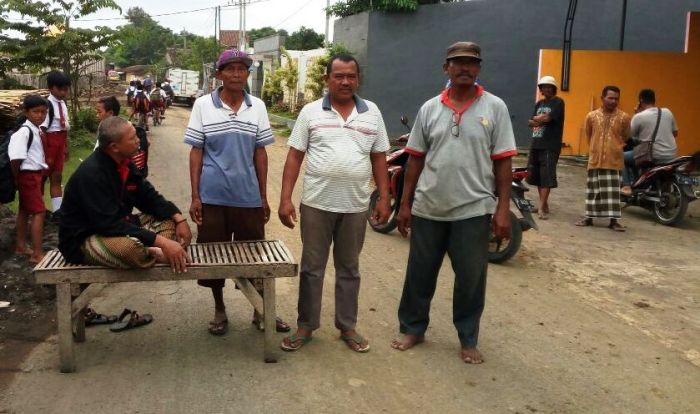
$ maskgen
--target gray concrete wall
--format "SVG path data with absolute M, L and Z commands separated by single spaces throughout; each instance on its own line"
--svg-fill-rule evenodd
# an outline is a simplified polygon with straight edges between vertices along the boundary
M 398 119 L 403 113 L 413 120 L 418 109 L 424 101 L 440 92 L 447 81 L 442 69 L 446 47 L 455 41 L 470 40 L 481 44 L 484 59 L 480 79 L 486 89 L 504 99 L 510 110 L 518 146 L 529 145 L 529 131 L 526 124 L 534 103 L 540 49 L 561 48 L 568 0 L 474 0 L 468 2 L 423 6 L 414 13 L 364 13 L 335 21 L 334 42 L 342 43 L 355 53 L 362 66 L 360 94 L 378 104 L 383 113 L 390 135 L 401 134 L 404 130 Z M 680 51 L 684 50 L 686 15 L 689 10 L 700 10 L 700 0 L 628 0 L 625 50 Z M 622 0 L 587 0 L 579 2 L 573 33 L 573 48 L 578 49 L 618 49 Z M 560 81 L 560 73 L 552 74 Z

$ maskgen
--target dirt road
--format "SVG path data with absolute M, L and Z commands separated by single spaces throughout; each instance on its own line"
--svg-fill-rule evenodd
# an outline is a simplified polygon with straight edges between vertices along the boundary
M 451 321 L 451 290 L 453 278 L 448 261 L 444 264 L 432 310 L 427 343 L 402 354 L 388 347 L 397 330 L 396 315 L 409 244 L 396 233 L 383 235 L 369 231 L 361 261 L 363 279 L 358 330 L 370 338 L 373 348 L 369 355 L 350 353 L 333 328 L 333 269 L 329 263 L 321 329 L 301 352 L 282 355 L 277 365 L 261 362 L 261 335 L 249 324 L 252 310 L 241 294 L 229 286 L 225 291 L 231 329 L 226 337 L 214 337 L 205 332 L 213 311 L 210 293 L 193 282 L 124 284 L 108 287 L 93 304 L 99 311 L 117 313 L 125 306 L 155 315 L 155 322 L 144 328 L 114 335 L 105 327 L 89 328 L 86 343 L 76 345 L 78 373 L 59 374 L 55 336 L 35 347 L 0 400 L 0 413 L 277 413 L 334 412 L 373 413 L 435 412 L 444 413 L 693 413 L 700 407 L 700 267 L 697 256 L 700 237 L 700 203 L 691 206 L 690 217 L 679 229 L 656 225 L 645 211 L 624 211 L 627 233 L 615 233 L 603 227 L 579 228 L 572 224 L 583 209 L 584 171 L 581 167 L 561 166 L 561 188 L 553 193 L 551 220 L 540 223 L 540 232 L 526 232 L 521 252 L 506 265 L 490 266 L 487 303 L 479 343 L 487 362 L 479 366 L 464 365 L 458 358 L 459 345 Z M 151 180 L 185 212 L 189 206 L 188 148 L 181 142 L 189 111 L 176 107 L 152 134 Z M 273 212 L 277 206 L 287 141 L 282 137 L 270 149 L 269 191 Z M 278 314 L 292 323 L 296 319 L 297 279 L 278 281 Z M 301 250 L 298 231 L 285 230 L 274 215 L 267 228 L 268 237 L 283 239 L 299 259 Z

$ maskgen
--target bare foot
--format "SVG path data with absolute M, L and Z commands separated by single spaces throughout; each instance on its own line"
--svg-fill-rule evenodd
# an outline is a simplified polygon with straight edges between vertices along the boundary
M 423 342 L 424 342 L 424 336 L 420 336 L 407 334 L 399 338 L 392 340 L 391 347 L 395 349 L 400 351 L 404 351 L 409 349 Z
M 29 258 L 28 261 L 30 264 L 36 265 L 43 259 L 44 255 L 44 253 L 40 251 L 40 252 L 37 253 L 33 252 Z
M 483 356 L 480 352 L 475 346 L 471 348 L 463 348 L 461 351 L 461 358 L 465 363 L 470 364 L 480 364 L 484 362 Z
M 25 246 L 23 249 L 19 247 L 15 249 L 15 254 L 20 255 L 28 256 L 32 256 L 34 252 L 31 248 Z

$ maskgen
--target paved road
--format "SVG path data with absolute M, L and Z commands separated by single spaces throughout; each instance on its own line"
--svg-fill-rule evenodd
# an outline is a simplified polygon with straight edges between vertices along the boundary
M 369 232 L 361 261 L 363 278 L 358 329 L 371 339 L 373 350 L 364 356 L 348 351 L 333 328 L 333 270 L 329 263 L 321 331 L 300 353 L 284 354 L 277 365 L 261 362 L 262 335 L 250 325 L 251 309 L 239 291 L 225 289 L 231 327 L 227 337 L 213 337 L 205 331 L 213 310 L 209 293 L 192 282 L 123 284 L 107 287 L 93 305 L 100 311 L 117 313 L 125 306 L 154 314 L 155 322 L 147 327 L 114 335 L 105 327 L 89 328 L 86 343 L 77 345 L 77 374 L 59 374 L 55 336 L 35 348 L 0 401 L 0 412 L 15 413 L 235 413 L 376 412 L 499 413 L 692 413 L 700 404 L 700 299 L 698 245 L 700 238 L 700 202 L 690 208 L 691 216 L 680 229 L 657 225 L 641 210 L 624 212 L 628 233 L 618 234 L 601 227 L 580 229 L 572 224 L 583 207 L 584 169 L 564 165 L 561 169 L 561 189 L 554 191 L 551 220 L 541 223 L 540 232 L 526 232 L 521 252 L 509 264 L 490 267 L 487 306 L 482 323 L 481 344 L 487 363 L 468 367 L 458 359 L 458 342 L 451 321 L 452 276 L 447 260 L 443 267 L 432 311 L 427 343 L 401 354 L 388 346 L 397 329 L 396 315 L 409 243 L 395 233 L 387 236 Z M 185 212 L 189 204 L 188 149 L 181 141 L 189 110 L 178 108 L 170 111 L 163 127 L 154 129 L 151 157 L 152 181 Z M 275 212 L 286 148 L 284 137 L 269 148 L 271 204 Z M 290 322 L 296 318 L 297 279 L 278 282 L 278 313 Z M 284 239 L 298 259 L 301 249 L 298 231 L 284 229 L 275 216 L 267 227 L 268 237 Z

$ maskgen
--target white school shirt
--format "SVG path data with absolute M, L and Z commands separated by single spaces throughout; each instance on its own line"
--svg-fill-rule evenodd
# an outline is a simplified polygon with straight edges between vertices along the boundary
M 8 148 L 9 160 L 24 160 L 20 166 L 20 171 L 40 171 L 49 168 L 45 161 L 45 157 L 39 129 L 28 120 L 11 136 Z M 25 126 L 29 127 L 33 134 L 33 140 L 31 146 L 27 150 L 27 145 L 29 137 L 29 131 Z
M 53 95 L 49 95 L 48 102 L 49 100 L 49 104 L 53 106 L 54 117 L 53 118 L 53 122 L 49 126 L 49 115 L 47 112 L 47 117 L 40 127 L 46 128 L 47 132 L 69 131 L 70 129 L 68 110 L 66 103 L 62 100 L 57 99 Z M 60 113 L 59 106 L 62 106 L 65 122 L 65 129 L 62 129 L 60 125 Z

